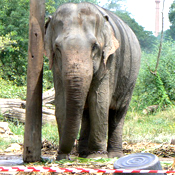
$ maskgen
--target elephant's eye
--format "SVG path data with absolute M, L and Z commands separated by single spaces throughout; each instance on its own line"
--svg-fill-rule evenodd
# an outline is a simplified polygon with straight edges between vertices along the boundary
M 57 44 L 55 44 L 56 49 L 59 49 L 59 45 Z
M 55 44 L 55 47 L 57 51 L 61 52 L 60 48 L 58 44 Z
M 94 51 L 98 48 L 98 44 L 96 43 L 95 42 L 92 46 L 92 51 Z

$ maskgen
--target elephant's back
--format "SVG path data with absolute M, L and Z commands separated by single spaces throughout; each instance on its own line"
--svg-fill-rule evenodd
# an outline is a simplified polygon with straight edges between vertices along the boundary
M 119 41 L 120 46 L 119 48 L 114 55 L 114 59 L 112 63 L 115 63 L 115 72 L 112 73 L 112 75 L 116 76 L 112 79 L 115 81 L 114 86 L 113 92 L 112 103 L 111 101 L 112 108 L 120 108 L 121 106 L 125 106 L 130 100 L 135 84 L 138 74 L 140 66 L 141 51 L 140 46 L 140 45 L 136 36 L 129 26 L 118 17 L 118 16 L 111 12 L 107 10 L 101 8 L 99 9 L 104 17 L 105 14 L 106 15 L 110 18 L 108 20 L 112 27 L 114 31 L 116 39 Z
M 108 10 L 105 10 L 105 11 L 110 17 L 109 21 L 114 30 L 115 35 L 118 40 L 119 40 L 120 44 L 120 48 L 121 54 L 124 53 L 129 54 L 128 51 L 131 51 L 131 57 L 135 58 L 140 60 L 140 56 L 141 54 L 140 49 L 140 45 L 138 40 L 136 36 L 130 27 L 121 19 L 116 15 Z M 123 54 L 122 56 L 124 56 Z
M 139 67 L 136 69 L 139 69 L 141 53 L 140 45 L 138 40 L 136 36 L 130 27 L 122 20 L 116 15 L 108 10 L 102 8 L 98 6 L 96 6 L 103 16 L 108 16 L 108 20 L 114 31 L 116 39 L 118 40 L 120 45 L 118 50 L 116 51 L 117 53 L 117 58 L 115 59 L 120 59 L 120 63 L 121 67 L 124 63 L 121 63 L 124 61 L 131 62 L 130 67 Z

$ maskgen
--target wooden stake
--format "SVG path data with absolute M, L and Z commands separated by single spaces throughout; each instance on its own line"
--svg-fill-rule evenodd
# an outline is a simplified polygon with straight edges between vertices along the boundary
M 26 113 L 25 126 L 24 143 L 24 147 L 23 158 L 24 162 L 30 162 L 39 161 L 41 156 L 41 137 L 42 115 L 42 86 L 43 68 L 43 64 L 44 42 L 44 27 L 45 19 L 44 21 L 45 13 L 45 0 L 30 0 L 30 14 L 29 33 L 29 37 L 28 58 L 27 81 L 27 92 Z

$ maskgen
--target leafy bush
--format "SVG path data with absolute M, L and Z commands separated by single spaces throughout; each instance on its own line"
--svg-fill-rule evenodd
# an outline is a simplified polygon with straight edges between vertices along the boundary
M 0 64 L 1 76 L 4 79 L 12 81 L 16 84 L 19 85 L 23 85 L 26 83 L 25 79 L 27 67 L 27 59 L 28 37 L 28 30 L 29 8 L 29 0 L 14 0 L 9 2 L 8 0 L 0 0 L 0 36 L 4 38 L 6 38 L 7 42 L 6 43 L 5 48 L 0 50 Z
M 155 68 L 156 62 L 157 61 L 158 45 L 157 47 L 153 53 L 148 54 L 144 52 L 142 54 L 141 66 L 138 78 L 135 89 L 133 95 L 131 106 L 139 110 L 143 110 L 142 109 L 152 105 L 159 105 L 160 108 L 165 107 L 174 103 L 175 99 L 175 47 L 174 49 L 175 42 L 169 41 L 163 43 L 162 53 L 161 54 L 160 61 L 157 74 L 155 75 L 153 72 Z

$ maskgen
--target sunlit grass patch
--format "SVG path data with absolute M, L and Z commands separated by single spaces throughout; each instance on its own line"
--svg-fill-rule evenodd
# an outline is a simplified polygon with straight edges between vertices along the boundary
M 135 142 L 150 142 L 161 143 L 166 142 L 170 143 L 171 139 L 174 135 L 175 131 L 175 108 L 173 107 L 163 111 L 157 112 L 156 114 L 148 115 L 139 114 L 136 112 L 128 112 L 124 125 L 123 138 L 124 141 Z

